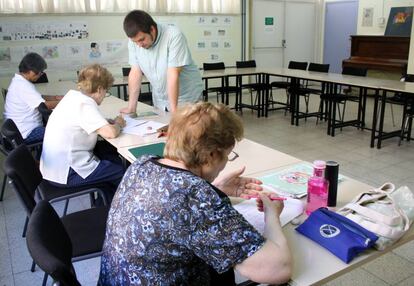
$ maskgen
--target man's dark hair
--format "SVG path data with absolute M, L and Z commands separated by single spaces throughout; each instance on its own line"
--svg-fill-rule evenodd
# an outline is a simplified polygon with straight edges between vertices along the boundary
M 90 46 L 92 48 L 96 48 L 97 47 L 97 43 L 96 42 L 92 42 Z
M 141 10 L 134 10 L 130 12 L 129 12 L 125 18 L 123 23 L 123 27 L 126 34 L 128 38 L 134 37 L 140 32 L 150 34 L 151 28 L 151 26 L 157 27 L 156 23 L 155 22 L 151 16 L 147 13 Z
M 19 65 L 19 72 L 24 73 L 31 71 L 35 72 L 37 74 L 44 71 L 47 67 L 47 63 L 46 62 L 39 54 L 35 53 L 29 53 L 24 56 Z

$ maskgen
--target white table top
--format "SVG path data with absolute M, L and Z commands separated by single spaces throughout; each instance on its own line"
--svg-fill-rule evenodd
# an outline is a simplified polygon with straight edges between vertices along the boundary
M 372 250 L 367 252 L 355 259 L 349 265 L 343 262 L 328 251 L 295 231 L 296 226 L 288 223 L 283 229 L 292 251 L 294 263 L 291 285 L 308 285 L 324 283 L 337 277 L 381 255 L 392 249 L 390 248 L 382 252 Z M 234 162 L 229 162 L 223 172 L 227 173 L 243 166 L 247 167 L 244 175 L 258 177 L 280 169 L 284 169 L 291 165 L 301 162 L 301 160 L 247 139 L 244 139 L 236 145 L 234 150 L 240 155 Z M 352 200 L 359 193 L 369 190 L 371 187 L 363 183 L 346 177 L 338 186 L 338 194 L 337 209 Z M 414 232 L 412 228 L 394 247 L 414 239 Z M 128 156 L 128 147 L 118 148 L 119 153 L 131 162 L 134 160 Z M 304 213 L 300 218 L 302 221 L 307 217 Z M 303 201 L 307 201 L 304 197 Z
M 157 134 L 153 134 L 145 136 L 141 136 L 123 133 L 121 133 L 117 138 L 111 139 L 106 140 L 114 146 L 114 147 L 119 148 L 130 146 L 137 146 L 165 140 L 164 138 L 157 138 Z M 114 118 L 120 114 L 119 112 L 121 108 L 126 107 L 127 104 L 128 103 L 118 98 L 113 96 L 107 96 L 103 101 L 99 107 L 100 112 L 107 118 Z M 137 108 L 137 112 L 138 116 L 144 112 L 152 111 L 157 113 L 157 115 L 146 117 L 144 117 L 148 120 L 152 120 L 168 124 L 169 120 L 169 113 L 159 111 L 150 106 L 140 102 L 138 102 Z M 137 119 L 145 119 L 142 116 Z

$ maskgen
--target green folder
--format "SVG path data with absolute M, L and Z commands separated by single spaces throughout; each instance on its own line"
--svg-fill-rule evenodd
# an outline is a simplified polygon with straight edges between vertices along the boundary
M 164 146 L 165 148 L 165 144 L 164 142 L 160 142 L 158 143 L 157 143 L 141 146 L 128 149 L 129 152 L 136 158 L 138 158 L 142 156 L 142 155 L 146 155 L 150 154 L 154 155 L 163 156 Z

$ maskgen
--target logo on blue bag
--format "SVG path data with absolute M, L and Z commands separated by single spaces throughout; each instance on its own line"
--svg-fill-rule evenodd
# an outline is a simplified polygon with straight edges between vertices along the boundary
M 332 225 L 326 224 L 322 224 L 319 230 L 322 237 L 328 238 L 332 238 L 340 234 L 340 229 Z

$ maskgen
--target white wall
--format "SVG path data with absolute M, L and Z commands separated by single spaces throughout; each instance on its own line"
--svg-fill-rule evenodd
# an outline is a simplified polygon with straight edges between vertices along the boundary
M 155 20 L 164 23 L 173 23 L 179 27 L 184 33 L 187 39 L 193 58 L 197 65 L 201 67 L 203 62 L 211 62 L 210 57 L 211 53 L 216 53 L 220 54 L 219 61 L 224 61 L 226 65 L 235 65 L 235 61 L 241 59 L 241 15 L 185 15 L 170 15 L 166 16 L 158 15 L 154 16 Z M 71 14 L 59 15 L 1 15 L 0 23 L 23 22 L 43 22 L 47 21 L 56 22 L 63 21 L 61 22 L 77 21 L 86 22 L 89 29 L 89 37 L 86 39 L 75 39 L 16 41 L 4 41 L 0 40 L 0 48 L 9 47 L 15 50 L 24 46 L 47 45 L 69 45 L 78 44 L 86 46 L 92 42 L 119 40 L 125 41 L 127 39 L 122 28 L 122 24 L 125 14 L 91 15 L 92 14 L 82 15 Z M 229 16 L 232 20 L 232 25 L 226 26 L 226 36 L 218 40 L 231 39 L 232 44 L 232 48 L 215 50 L 210 48 L 203 50 L 197 49 L 197 40 L 206 39 L 203 35 L 204 29 L 211 29 L 213 32 L 213 38 L 218 39 L 216 27 L 209 25 L 202 26 L 197 24 L 197 20 L 199 16 L 211 17 L 214 16 Z M 71 62 L 71 68 L 57 68 L 50 64 L 47 70 L 50 81 L 56 81 L 60 79 L 76 79 L 76 70 L 89 62 L 80 62 L 78 68 L 74 68 Z M 8 86 L 8 82 L 16 71 L 21 58 L 17 59 L 8 66 L 0 61 L 0 86 Z M 115 66 L 109 64 L 109 69 L 116 75 L 121 74 L 121 66 L 127 65 L 127 52 L 125 48 L 125 56 L 120 60 L 123 62 Z

